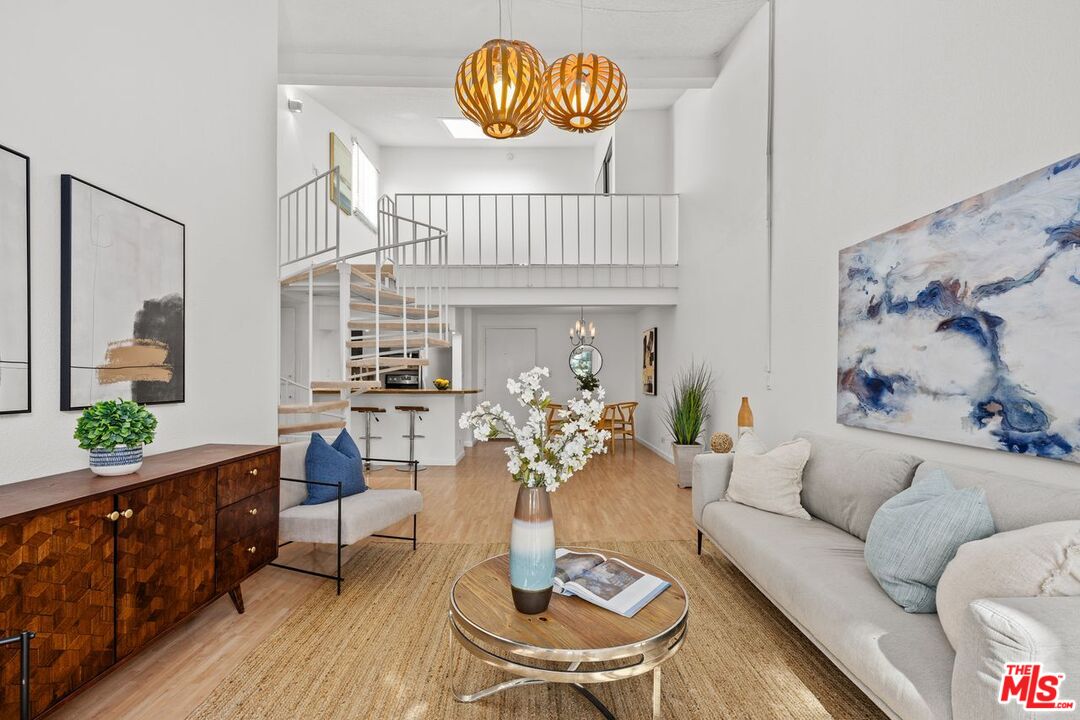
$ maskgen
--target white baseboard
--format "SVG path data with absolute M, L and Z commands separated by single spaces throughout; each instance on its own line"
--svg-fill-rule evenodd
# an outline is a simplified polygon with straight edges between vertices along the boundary
M 641 444 L 668 462 L 674 465 L 674 459 L 670 445 L 663 448 L 657 446 L 639 437 L 636 441 Z

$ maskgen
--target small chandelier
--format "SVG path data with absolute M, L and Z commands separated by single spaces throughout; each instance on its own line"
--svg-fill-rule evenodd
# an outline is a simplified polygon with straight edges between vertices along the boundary
M 571 347 L 576 347 L 584 345 L 592 346 L 595 342 L 597 331 L 594 323 L 590 321 L 586 324 L 584 317 L 582 308 L 580 317 L 569 331 Z
M 628 91 L 626 77 L 616 63 L 604 56 L 582 52 L 567 55 L 553 62 L 544 74 L 543 83 L 542 112 L 552 124 L 564 130 L 581 133 L 595 132 L 607 127 L 617 120 L 626 106 Z M 581 47 L 583 47 L 584 6 L 581 0 Z
M 531 45 L 522 41 L 500 39 L 489 41 L 464 59 L 457 72 L 455 83 L 455 98 L 464 115 L 478 125 L 487 136 L 497 139 L 520 137 L 533 133 L 542 123 L 542 81 L 546 65 L 540 53 Z M 502 35 L 502 10 L 500 1 L 499 16 L 499 34 Z M 513 35 L 511 7 L 511 36 Z

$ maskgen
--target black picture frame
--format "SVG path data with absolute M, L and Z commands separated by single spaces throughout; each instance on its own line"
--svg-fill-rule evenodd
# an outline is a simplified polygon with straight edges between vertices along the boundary
M 61 174 L 61 329 L 60 358 L 61 371 L 60 386 L 61 391 L 60 406 L 61 411 L 77 411 L 85 409 L 89 405 L 77 405 L 72 402 L 71 362 L 72 340 L 72 283 L 73 273 L 72 244 L 73 238 L 72 215 L 72 184 L 76 182 L 179 226 L 181 243 L 181 329 L 184 349 L 186 353 L 186 227 L 184 223 L 106 189 L 71 174 Z M 166 400 L 148 400 L 139 402 L 146 405 L 163 405 L 184 403 L 186 396 L 186 372 L 184 367 L 180 371 L 185 374 L 181 383 L 178 397 Z
M 32 263 L 31 250 L 31 204 L 30 167 L 31 161 L 29 156 L 5 145 L 0 145 L 0 150 L 22 159 L 25 164 L 25 184 L 26 244 L 26 269 L 26 350 L 27 354 L 26 365 L 26 409 L 11 409 L 7 410 L 0 408 L 0 415 L 7 415 L 26 414 L 32 412 L 32 326 L 31 322 L 32 312 L 32 284 L 31 267 Z

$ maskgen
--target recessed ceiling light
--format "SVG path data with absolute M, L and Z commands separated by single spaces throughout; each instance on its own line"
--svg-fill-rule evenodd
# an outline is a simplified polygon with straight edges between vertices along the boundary
M 439 118 L 451 135 L 457 139 L 487 139 L 481 128 L 470 120 L 465 118 Z

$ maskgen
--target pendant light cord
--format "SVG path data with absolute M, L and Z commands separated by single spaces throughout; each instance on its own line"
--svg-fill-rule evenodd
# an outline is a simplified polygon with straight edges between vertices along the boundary
M 502 8 L 502 0 L 498 0 L 498 10 L 499 28 L 498 37 L 502 38 L 503 34 L 502 29 L 503 25 L 502 24 L 503 17 Z
M 579 53 L 583 54 L 584 42 L 583 44 L 584 28 L 584 0 L 580 0 L 580 18 L 579 26 L 580 30 L 579 37 Z

